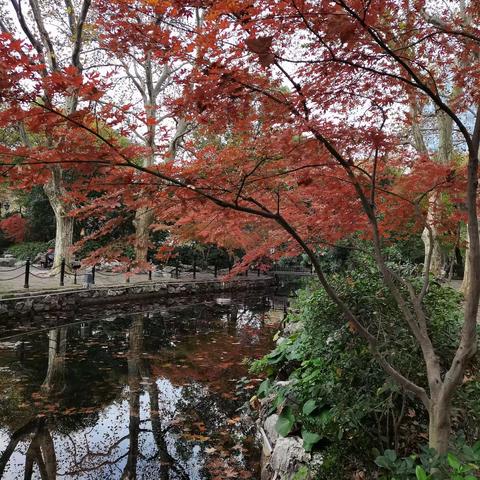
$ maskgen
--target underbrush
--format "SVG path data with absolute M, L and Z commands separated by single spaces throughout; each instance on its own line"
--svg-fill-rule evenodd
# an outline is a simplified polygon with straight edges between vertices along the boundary
M 286 321 L 302 324 L 296 333 L 281 341 L 274 350 L 251 365 L 251 373 L 267 375 L 259 389 L 258 396 L 270 398 L 270 411 L 280 413 L 276 429 L 282 435 L 297 434 L 302 436 L 305 450 L 321 450 L 324 461 L 318 480 L 337 478 L 434 479 L 468 479 L 478 468 L 472 459 L 480 450 L 480 443 L 470 450 L 471 456 L 458 454 L 467 443 L 479 439 L 480 401 L 480 382 L 474 364 L 467 374 L 465 383 L 454 400 L 453 428 L 465 438 L 462 444 L 449 458 L 436 458 L 431 454 L 430 469 L 425 464 L 425 451 L 413 458 L 411 453 L 419 452 L 422 445 L 427 443 L 428 419 L 424 406 L 411 394 L 403 390 L 387 376 L 374 359 L 367 345 L 356 333 L 354 327 L 346 322 L 343 315 L 322 289 L 313 282 L 299 292 Z M 408 378 L 425 387 L 427 382 L 420 350 L 406 326 L 393 298 L 384 286 L 372 264 L 365 262 L 361 267 L 347 270 L 341 274 L 332 274 L 330 280 L 343 299 L 378 341 L 381 354 Z M 462 296 L 451 288 L 432 281 L 424 302 L 431 332 L 442 366 L 447 367 L 453 356 L 462 318 L 461 304 Z M 381 459 L 392 458 L 392 451 L 396 457 L 392 466 Z M 460 463 L 456 471 L 451 464 L 454 458 Z M 412 284 L 420 285 L 415 279 L 412 272 Z M 397 467 L 406 470 L 400 476 Z
M 18 260 L 22 260 L 26 261 L 29 257 L 32 261 L 40 254 L 45 253 L 49 248 L 53 248 L 55 244 L 54 240 L 47 242 L 26 242 L 14 245 L 9 247 L 7 252 L 11 254 Z

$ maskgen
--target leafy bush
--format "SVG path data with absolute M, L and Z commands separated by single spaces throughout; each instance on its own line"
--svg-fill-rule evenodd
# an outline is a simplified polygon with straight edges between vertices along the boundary
M 252 371 L 258 373 L 263 371 L 268 377 L 259 390 L 259 396 L 273 395 L 271 410 L 281 412 L 277 430 L 282 435 L 293 433 L 301 435 L 307 450 L 321 446 L 325 461 L 321 478 L 339 478 L 339 468 L 371 470 L 375 469 L 373 452 L 394 449 L 405 454 L 417 450 L 428 424 L 425 408 L 410 394 L 401 390 L 384 372 L 372 357 L 367 345 L 344 319 L 342 313 L 322 289 L 313 283 L 299 292 L 288 318 L 288 322 L 300 322 L 305 328 L 278 345 L 273 351 L 252 365 Z M 350 269 L 341 274 L 332 274 L 331 281 L 343 299 L 368 328 L 379 340 L 379 349 L 400 371 L 420 384 L 427 386 L 420 349 L 412 338 L 390 293 L 385 287 L 372 263 L 357 257 L 357 268 Z M 425 300 L 425 306 L 436 347 L 443 364 L 451 360 L 461 321 L 461 295 L 452 289 L 432 282 Z M 462 396 L 461 389 L 457 399 L 456 428 L 464 428 L 468 424 L 477 424 L 480 417 L 466 418 L 475 411 L 475 397 Z M 471 380 L 467 386 L 480 389 L 480 384 L 472 367 Z M 405 264 L 393 267 L 415 274 L 415 267 Z M 277 385 L 273 379 L 289 381 Z
M 53 248 L 55 244 L 54 240 L 47 242 L 28 242 L 15 245 L 9 247 L 8 252 L 9 253 L 19 260 L 26 260 L 29 258 L 32 260 L 37 256 L 42 253 L 46 252 L 49 248 Z
M 445 455 L 438 455 L 436 451 L 427 447 L 423 447 L 420 454 L 411 456 L 404 458 L 398 458 L 396 452 L 392 450 L 386 450 L 383 455 L 376 458 L 375 462 L 385 473 L 380 478 L 380 480 L 475 480 L 479 478 L 480 470 L 480 441 L 475 443 L 472 448 L 461 441 L 454 452 L 450 452 Z

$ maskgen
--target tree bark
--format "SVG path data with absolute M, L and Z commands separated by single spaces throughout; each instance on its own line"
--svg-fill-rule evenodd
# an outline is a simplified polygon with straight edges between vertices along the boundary
M 469 263 L 468 259 L 469 255 L 469 245 L 468 236 L 467 234 L 466 243 L 466 247 L 465 254 L 464 273 L 460 290 L 465 295 L 463 296 L 467 296 L 469 292 L 470 288 L 470 284 L 471 278 L 469 270 Z
M 429 206 L 426 221 L 428 226 L 424 228 L 421 237 L 425 247 L 424 264 L 426 267 L 429 254 L 430 254 L 431 242 L 433 238 L 433 248 L 431 252 L 430 267 L 430 272 L 437 277 L 443 277 L 447 273 L 445 268 L 448 258 L 448 252 L 446 248 L 442 246 L 441 239 L 435 224 L 435 214 L 439 209 L 441 200 L 435 191 L 428 198 Z M 436 162 L 444 165 L 450 163 L 453 149 L 452 134 L 453 120 L 443 112 L 438 112 L 436 116 L 439 143 L 437 153 L 434 157 Z M 419 118 L 421 114 L 419 106 L 413 101 L 410 110 L 413 120 L 412 127 L 413 141 L 415 148 L 420 154 L 428 156 L 429 154 L 420 126 Z
M 424 256 L 424 266 L 426 269 L 427 261 L 431 246 L 431 239 L 433 239 L 433 248 L 431 252 L 431 255 L 429 272 L 438 277 L 444 277 L 447 273 L 446 268 L 448 257 L 448 253 L 441 243 L 434 219 L 435 212 L 439 209 L 438 205 L 439 201 L 437 193 L 430 194 L 429 205 L 426 221 L 430 228 L 425 227 L 422 233 L 421 237 L 424 244 L 425 253 Z
M 148 207 L 140 207 L 135 213 L 135 217 L 133 222 L 135 229 L 135 258 L 137 262 L 144 262 L 148 261 L 148 250 L 150 242 L 150 226 L 153 220 L 153 214 Z
M 53 268 L 54 272 L 59 270 L 62 259 L 64 258 L 67 266 L 71 264 L 72 256 L 71 248 L 73 244 L 73 235 L 74 221 L 73 217 L 69 216 L 69 206 L 64 199 L 66 192 L 63 187 L 61 168 L 55 169 L 52 173 L 52 177 L 45 186 L 44 190 L 48 198 L 54 212 L 56 223 L 55 248 L 55 254 Z
M 450 417 L 451 419 L 450 405 L 443 401 L 435 403 L 432 401 L 429 413 L 429 447 L 435 449 L 438 453 L 442 454 L 448 451 L 451 428 L 451 424 Z

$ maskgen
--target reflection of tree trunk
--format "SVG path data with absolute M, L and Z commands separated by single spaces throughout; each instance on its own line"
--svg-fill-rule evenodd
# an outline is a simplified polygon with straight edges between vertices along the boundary
M 139 450 L 140 416 L 140 378 L 150 378 L 149 366 L 142 357 L 144 332 L 144 315 L 137 315 L 129 329 L 128 379 L 129 391 L 129 407 L 130 411 L 129 422 L 129 450 L 126 465 L 121 477 L 122 480 L 131 480 L 136 479 L 136 473 Z M 152 426 L 152 433 L 156 444 L 160 467 L 159 480 L 169 480 L 172 469 L 181 480 L 187 480 L 188 476 L 175 465 L 175 461 L 168 452 L 164 431 L 161 424 L 159 408 L 159 394 L 157 385 L 154 379 L 150 379 L 147 387 L 150 400 L 150 418 Z
M 10 440 L 4 451 L 2 453 L 0 457 L 0 478 L 2 478 L 6 467 L 10 459 L 10 458 L 19 442 L 29 435 L 38 428 L 39 423 L 43 422 L 44 419 L 38 420 L 40 419 L 35 418 L 17 430 L 11 435 Z
M 50 330 L 48 334 L 49 343 L 48 348 L 48 365 L 46 377 L 42 385 L 42 390 L 47 393 L 61 393 L 65 388 L 65 359 L 67 339 L 67 327 L 61 327 L 63 328 Z
M 40 475 L 42 480 L 53 480 L 56 478 L 57 464 L 53 440 L 45 422 L 42 422 L 34 436 L 26 453 L 25 467 L 24 474 L 24 479 L 27 480 L 32 478 L 35 463 L 39 466 Z
M 232 305 L 231 306 L 229 310 L 228 317 L 228 318 L 231 323 L 236 324 L 238 315 L 238 305 L 234 305 L 236 304 Z
M 129 449 L 127 461 L 123 472 L 121 476 L 122 480 L 131 480 L 136 479 L 136 473 L 139 450 L 140 416 L 140 389 L 141 367 L 142 360 L 141 356 L 143 349 L 143 315 L 137 315 L 129 329 L 128 377 L 129 393 Z
M 150 402 L 150 418 L 152 426 L 152 432 L 157 448 L 157 453 L 161 466 L 159 480 L 169 480 L 169 467 L 173 466 L 173 458 L 169 455 L 160 419 L 159 404 L 158 400 L 159 396 L 158 388 L 155 379 L 150 379 L 148 386 L 148 391 Z
M 51 167 L 52 177 L 44 187 L 45 192 L 48 198 L 54 212 L 56 221 L 55 254 L 53 268 L 59 270 L 62 259 L 65 259 L 67 265 L 71 265 L 72 256 L 71 249 L 73 242 L 73 235 L 74 219 L 69 216 L 70 207 L 65 200 L 67 193 L 63 185 L 63 170 L 58 166 Z

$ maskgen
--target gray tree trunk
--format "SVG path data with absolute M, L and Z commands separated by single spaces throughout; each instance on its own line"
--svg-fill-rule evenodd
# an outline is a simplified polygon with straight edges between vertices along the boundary
M 432 403 L 429 414 L 429 447 L 434 449 L 439 453 L 447 453 L 449 446 L 449 441 L 451 430 L 451 410 L 450 405 L 442 401 L 436 403 Z
M 448 258 L 448 251 L 442 243 L 441 239 L 435 224 L 435 216 L 441 201 L 437 193 L 433 192 L 429 197 L 429 204 L 427 218 L 427 225 L 424 229 L 421 236 L 424 244 L 425 250 L 424 265 L 426 266 L 431 247 L 430 272 L 438 277 L 442 277 L 446 275 L 446 266 Z M 452 134 L 452 119 L 442 112 L 438 112 L 436 117 L 438 132 L 438 151 L 434 158 L 436 162 L 443 164 L 450 164 L 453 149 Z M 421 113 L 415 103 L 411 108 L 411 113 L 414 120 L 412 126 L 414 145 L 419 154 L 428 155 L 428 151 L 420 126 L 420 121 Z M 433 247 L 431 244 L 433 240 Z
M 69 216 L 70 208 L 65 199 L 66 195 L 66 191 L 63 186 L 63 173 L 59 165 L 52 167 L 52 176 L 48 183 L 45 185 L 44 190 L 48 198 L 55 215 L 56 224 L 55 247 L 55 254 L 53 266 L 54 273 L 59 270 L 62 259 L 65 259 L 66 265 L 70 266 L 72 259 L 73 232 L 74 226 L 74 218 Z

